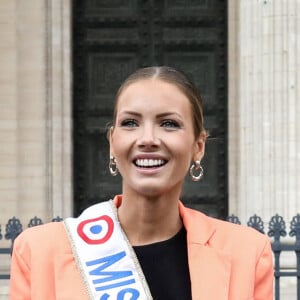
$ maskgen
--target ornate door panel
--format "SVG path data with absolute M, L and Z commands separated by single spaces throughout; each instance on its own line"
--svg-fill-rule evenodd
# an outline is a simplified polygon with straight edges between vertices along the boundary
M 182 199 L 186 205 L 203 211 L 216 217 L 225 217 L 227 213 L 227 97 L 226 85 L 227 77 L 226 56 L 227 38 L 226 15 L 226 1 L 220 0 L 163 0 L 133 0 L 121 1 L 87 0 L 83 1 L 75 0 L 73 6 L 73 56 L 74 76 L 73 80 L 74 92 L 74 199 L 75 215 L 91 204 L 109 199 L 121 191 L 121 177 L 111 177 L 108 170 L 109 148 L 106 136 L 108 124 L 111 120 L 115 92 L 124 79 L 138 67 L 154 65 L 168 65 L 184 71 L 198 85 L 204 101 L 205 125 L 210 134 L 203 163 L 205 175 L 201 182 L 195 183 L 187 178 L 185 182 Z

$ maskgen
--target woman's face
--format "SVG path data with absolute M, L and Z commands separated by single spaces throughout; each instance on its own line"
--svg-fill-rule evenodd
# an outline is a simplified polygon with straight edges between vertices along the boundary
M 196 139 L 194 135 L 191 105 L 186 96 L 174 85 L 158 79 L 139 80 L 131 84 L 123 90 L 118 99 L 115 125 L 110 134 L 110 151 L 117 161 L 117 166 L 123 178 L 123 191 L 136 193 L 147 196 L 157 196 L 173 189 L 180 191 L 183 180 L 190 165 L 191 161 L 202 158 L 204 151 L 204 139 L 200 137 Z

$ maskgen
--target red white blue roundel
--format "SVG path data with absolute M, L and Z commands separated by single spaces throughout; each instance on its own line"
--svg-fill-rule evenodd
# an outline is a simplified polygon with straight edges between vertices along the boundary
M 103 216 L 97 218 L 85 220 L 78 224 L 77 231 L 78 234 L 86 243 L 91 244 L 98 244 L 105 243 L 111 236 L 113 232 L 114 226 L 113 220 L 108 216 L 107 215 L 103 215 Z

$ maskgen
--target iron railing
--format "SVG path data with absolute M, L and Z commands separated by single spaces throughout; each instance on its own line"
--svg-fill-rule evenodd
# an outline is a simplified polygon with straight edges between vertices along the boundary
M 20 220 L 15 217 L 11 218 L 11 220 L 10 218 L 5 226 L 5 232 L 6 233 L 2 234 L 2 228 L 0 224 L 0 246 L 1 246 L 1 240 L 6 240 L 10 243 L 9 247 L 4 247 L 0 248 L 0 256 L 3 255 L 11 255 L 14 241 L 19 234 L 23 231 L 23 226 L 20 221 Z M 29 222 L 27 227 L 31 227 L 36 226 L 43 224 L 43 220 L 37 217 L 33 217 Z M 6 280 L 10 278 L 10 274 L 0 274 L 0 280 L 6 279 Z M 52 222 L 57 222 L 62 221 L 62 218 L 58 217 L 52 219 Z M 3 261 L 2 258 L 0 261 Z
M 277 214 L 271 218 L 269 223 L 267 233 L 264 227 L 264 223 L 260 216 L 254 215 L 248 219 L 247 225 L 272 238 L 272 248 L 274 256 L 274 267 L 275 289 L 275 300 L 280 300 L 280 278 L 285 277 L 292 277 L 297 279 L 296 292 L 297 296 L 297 300 L 300 300 L 300 214 L 295 215 L 290 222 L 290 229 L 287 234 L 286 224 L 283 218 Z M 16 237 L 23 231 L 23 227 L 19 219 L 13 216 L 7 223 L 5 227 L 5 233 L 2 233 L 2 229 L 0 224 L 0 247 L 1 245 L 1 240 L 6 240 L 11 244 L 7 247 L 0 248 L 0 255 L 11 255 L 13 244 Z M 287 253 L 290 252 L 296 254 L 296 260 L 293 269 L 288 271 L 280 268 L 280 257 L 282 253 Z M 39 217 L 34 217 L 29 222 L 28 227 L 31 227 L 43 224 L 43 222 Z M 227 218 L 227 221 L 238 224 L 242 224 L 236 215 L 232 215 Z M 7 274 L 0 274 L 0 279 L 9 279 L 11 275 Z M 287 243 L 283 238 L 288 234 L 291 238 Z M 59 216 L 51 220 L 55 222 L 62 220 Z
M 297 279 L 296 292 L 297 296 L 297 300 L 300 300 L 300 214 L 295 215 L 292 219 L 290 223 L 290 229 L 288 235 L 293 239 L 288 242 L 281 239 L 287 235 L 286 224 L 282 216 L 276 215 L 271 218 L 268 224 L 268 229 L 267 234 L 272 240 L 272 247 L 274 258 L 274 267 L 275 289 L 274 293 L 275 295 L 275 300 L 280 300 L 280 277 L 293 277 Z M 280 265 L 280 257 L 281 253 L 291 253 L 289 252 L 295 253 L 296 257 L 295 265 L 293 269 L 289 271 L 282 269 Z M 266 234 L 263 221 L 259 216 L 255 215 L 249 218 L 249 220 L 247 223 L 248 226 L 253 228 L 264 234 Z M 227 218 L 228 221 L 238 224 L 241 224 L 237 216 L 232 215 Z

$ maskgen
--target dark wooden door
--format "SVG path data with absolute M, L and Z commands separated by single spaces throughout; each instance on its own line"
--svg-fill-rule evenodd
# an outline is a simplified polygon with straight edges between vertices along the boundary
M 186 205 L 223 219 L 227 214 L 228 189 L 227 178 L 227 72 L 227 18 L 226 1 L 222 0 L 115 0 L 75 0 L 73 4 L 73 60 L 74 74 L 73 83 L 74 99 L 73 103 L 74 125 L 74 214 L 78 215 L 84 208 L 94 203 L 106 200 L 121 192 L 121 177 L 111 177 L 108 170 L 109 150 L 106 136 L 107 124 L 111 121 L 114 96 L 121 82 L 138 67 L 156 65 L 169 65 L 184 71 L 192 78 L 199 88 L 204 100 L 205 125 L 211 136 L 207 143 L 203 165 L 205 172 L 204 179 L 198 183 L 193 182 L 187 178 L 185 182 L 182 199 Z

